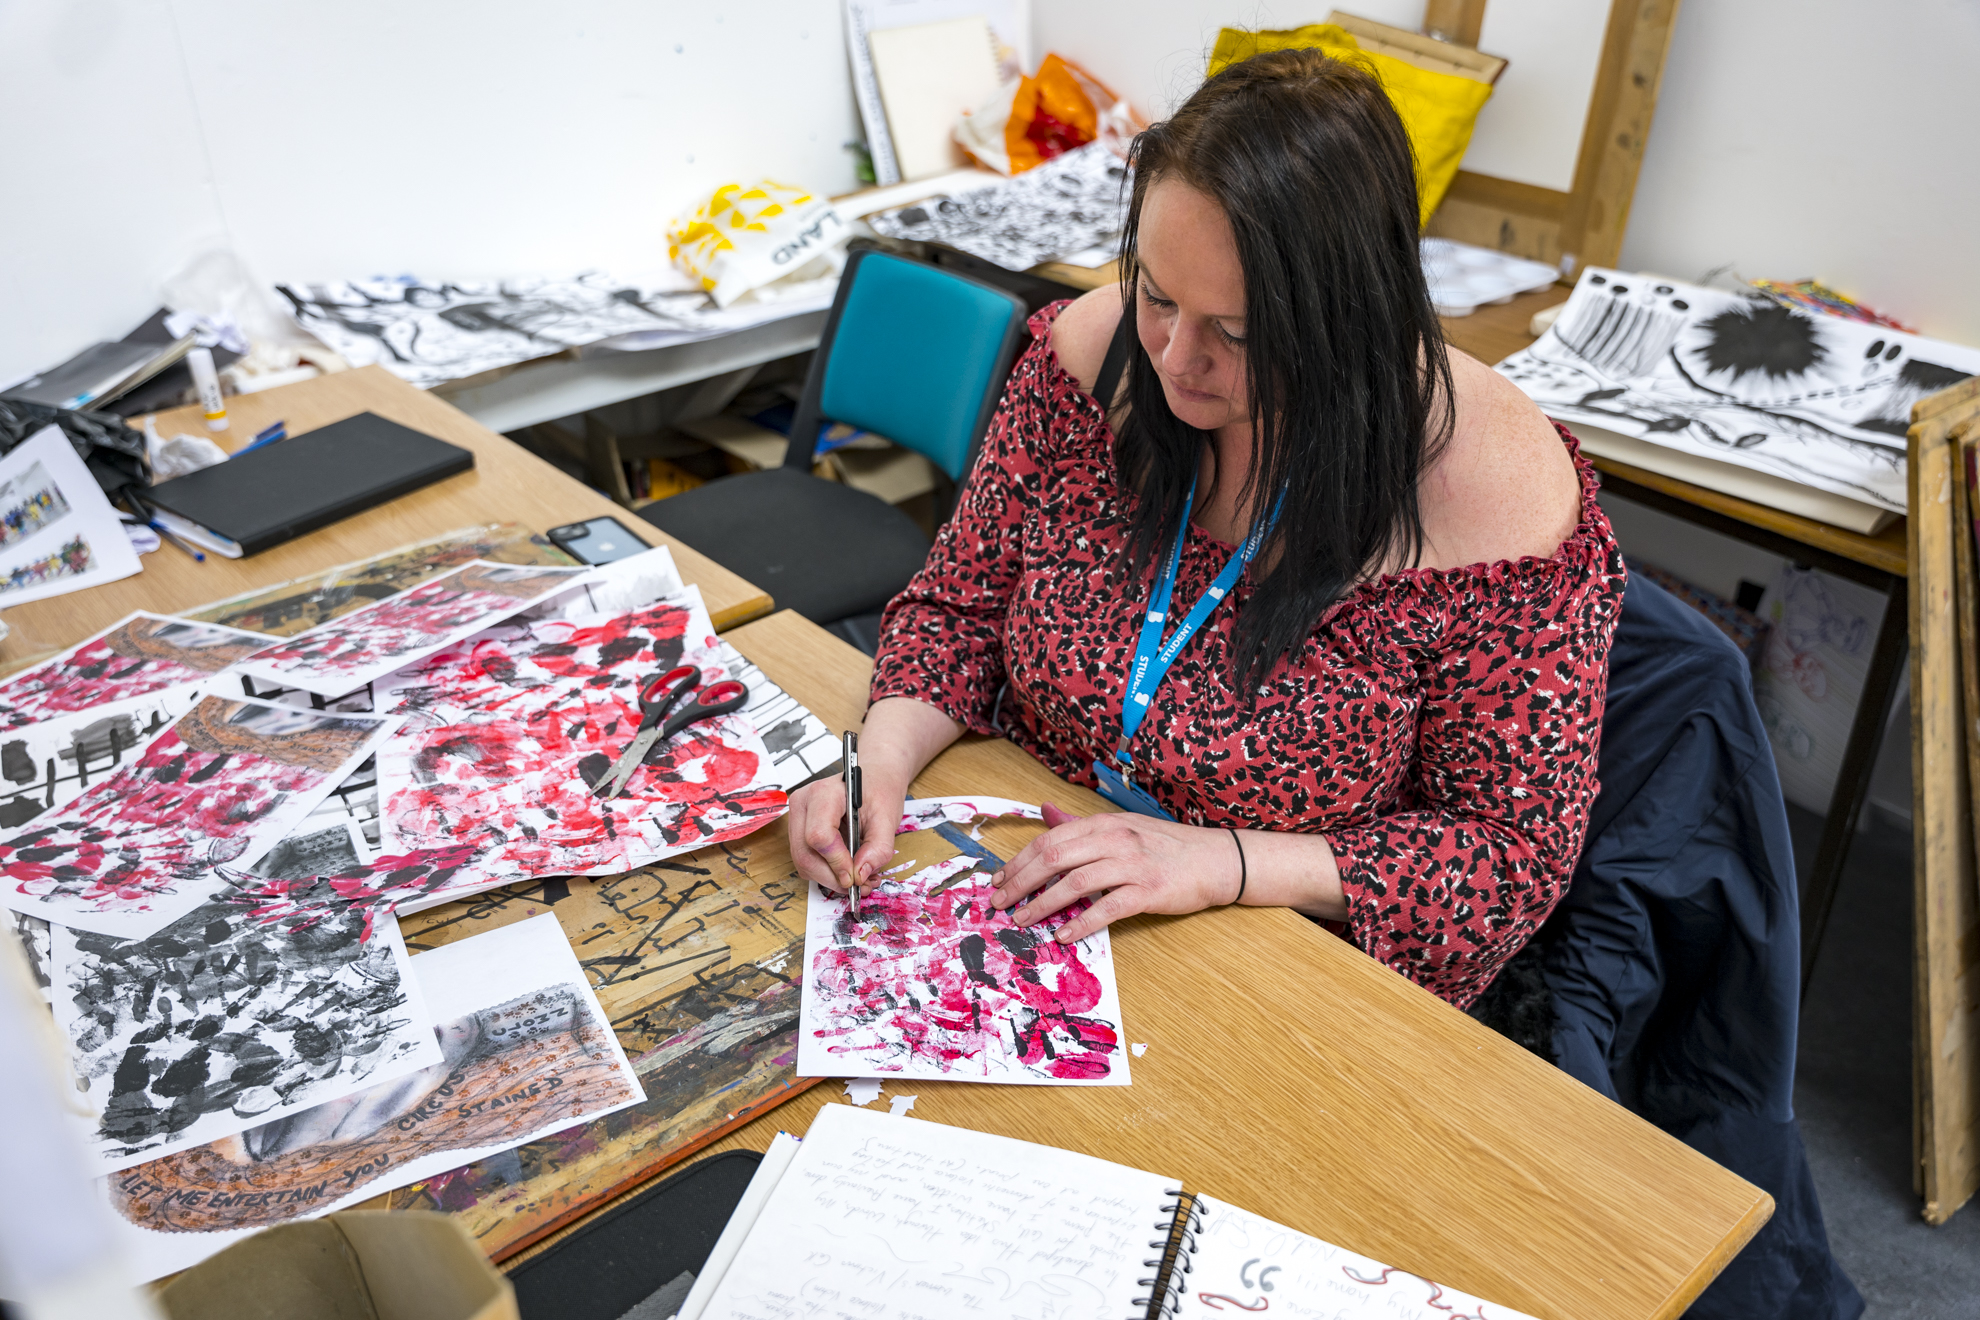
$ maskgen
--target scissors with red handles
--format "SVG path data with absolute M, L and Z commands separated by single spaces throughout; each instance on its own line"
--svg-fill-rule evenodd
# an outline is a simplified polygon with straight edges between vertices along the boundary
M 621 795 L 651 750 L 695 723 L 741 709 L 747 698 L 747 687 L 740 682 L 729 678 L 700 689 L 700 670 L 694 666 L 682 666 L 652 680 L 640 690 L 639 699 L 643 718 L 633 739 L 611 770 L 592 787 L 593 796 L 607 800 Z

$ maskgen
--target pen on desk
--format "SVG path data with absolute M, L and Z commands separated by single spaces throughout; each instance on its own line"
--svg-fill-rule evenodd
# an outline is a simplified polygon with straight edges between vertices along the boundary
M 282 440 L 286 438 L 285 421 L 279 420 L 254 436 L 250 443 L 237 452 L 235 456 L 246 453 L 254 449 Z
M 163 539 L 170 542 L 199 563 L 205 563 L 206 557 L 204 553 L 163 526 L 153 511 L 137 497 L 130 488 L 126 487 L 125 498 L 138 518 Z
M 859 845 L 859 811 L 862 804 L 862 783 L 858 759 L 856 734 L 848 732 L 843 735 L 843 755 L 842 778 L 846 801 L 846 838 L 849 856 L 849 901 L 852 915 L 858 918 L 860 905 L 855 865 Z

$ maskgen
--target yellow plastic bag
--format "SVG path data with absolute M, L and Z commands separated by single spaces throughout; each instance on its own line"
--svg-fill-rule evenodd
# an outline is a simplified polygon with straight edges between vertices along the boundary
M 705 204 L 668 225 L 669 258 L 725 308 L 745 294 L 783 280 L 797 281 L 837 274 L 843 265 L 843 249 L 851 232 L 831 202 L 795 187 L 763 179 L 754 185 L 730 184 L 717 189 Z
M 1127 104 L 1076 63 L 1048 53 L 1036 77 L 1021 77 L 1003 85 L 992 99 L 975 112 L 964 115 L 953 133 L 957 143 L 981 165 L 1013 176 L 1099 138 L 1122 156 L 1128 143 L 1143 126 Z
M 1385 54 L 1364 50 L 1349 32 L 1333 24 L 1313 24 L 1290 30 L 1254 32 L 1231 28 L 1221 29 L 1207 69 L 1207 77 L 1251 56 L 1280 50 L 1312 48 L 1369 70 L 1382 84 L 1403 123 L 1415 154 L 1419 189 L 1419 226 L 1425 226 L 1448 190 L 1468 146 L 1479 111 L 1492 94 L 1492 85 L 1456 75 L 1425 70 Z

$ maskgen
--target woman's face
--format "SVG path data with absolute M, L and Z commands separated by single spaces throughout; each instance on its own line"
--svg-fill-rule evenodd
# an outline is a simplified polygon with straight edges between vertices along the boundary
M 1158 373 L 1170 408 L 1181 421 L 1207 431 L 1249 421 L 1249 389 L 1244 348 L 1245 304 L 1243 276 L 1231 227 L 1221 207 L 1211 197 L 1180 181 L 1166 178 L 1152 182 L 1143 201 L 1138 242 L 1140 285 L 1136 297 L 1137 330 L 1143 346 Z

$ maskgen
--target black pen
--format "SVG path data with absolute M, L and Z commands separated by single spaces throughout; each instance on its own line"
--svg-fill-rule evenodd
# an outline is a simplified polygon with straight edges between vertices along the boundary
M 845 831 L 849 858 L 849 894 L 851 913 L 856 917 L 860 916 L 856 869 L 854 867 L 859 846 L 859 811 L 862 804 L 862 784 L 857 751 L 857 735 L 848 731 L 843 736 L 843 754 L 842 777 L 846 801 Z

